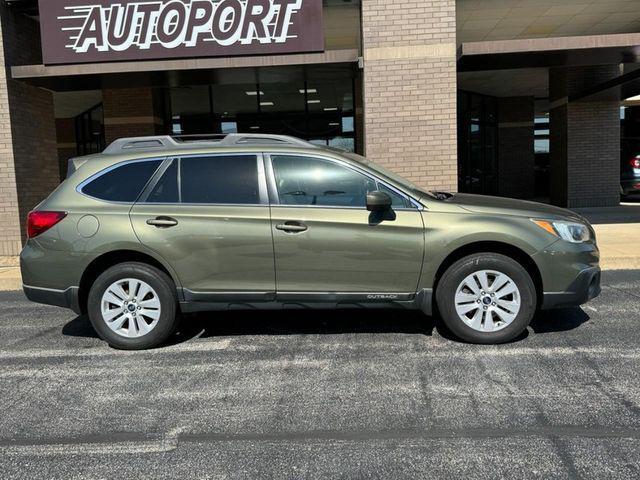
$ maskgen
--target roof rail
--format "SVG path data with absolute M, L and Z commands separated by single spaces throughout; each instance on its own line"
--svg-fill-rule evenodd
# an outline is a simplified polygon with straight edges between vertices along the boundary
M 106 154 L 119 154 L 134 151 L 159 151 L 180 148 L 203 148 L 215 146 L 224 147 L 238 145 L 256 146 L 265 145 L 300 146 L 318 148 L 317 146 L 309 142 L 291 136 L 264 134 L 254 134 L 234 133 L 232 134 L 179 135 L 174 136 L 166 135 L 123 138 L 114 141 L 102 152 Z

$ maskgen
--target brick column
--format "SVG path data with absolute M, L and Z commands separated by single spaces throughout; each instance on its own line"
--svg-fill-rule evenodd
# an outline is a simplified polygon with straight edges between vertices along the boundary
M 457 185 L 456 60 L 456 31 L 455 0 L 400 0 L 394 1 L 362 0 L 363 52 L 364 64 L 365 153 L 372 160 L 386 166 L 425 188 L 455 190 Z
M 593 207 L 614 206 L 619 204 L 620 186 L 620 133 L 619 100 L 616 93 L 608 92 L 606 96 L 601 95 L 570 102 L 568 98 L 620 75 L 619 66 L 613 65 L 572 68 L 554 68 L 550 70 L 549 84 L 551 105 L 550 116 L 551 192 L 551 203 L 567 207 Z
M 161 91 L 146 87 L 144 88 L 129 88 L 103 89 L 103 99 L 105 134 L 105 140 L 107 145 L 118 138 L 154 135 L 164 133 L 164 103 Z
M 511 97 L 499 99 L 498 114 L 499 129 L 498 138 L 498 167 L 499 195 L 508 197 L 529 199 L 534 197 L 535 184 L 534 167 L 535 162 L 534 143 L 534 97 Z
M 51 92 L 10 79 L 10 66 L 41 63 L 38 22 L 6 7 L 3 3 L 0 7 L 2 42 L 0 46 L 0 60 L 2 64 L 0 71 L 0 258 L 19 254 L 25 234 L 24 229 L 27 213 L 51 192 L 59 183 L 59 167 L 57 157 L 54 106 Z

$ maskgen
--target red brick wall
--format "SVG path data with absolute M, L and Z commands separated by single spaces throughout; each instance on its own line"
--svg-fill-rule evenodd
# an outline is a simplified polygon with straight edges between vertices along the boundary
M 105 130 L 105 140 L 107 145 L 118 138 L 153 135 L 163 133 L 163 103 L 162 92 L 151 88 L 125 88 L 121 89 L 103 89 L 103 99 Z

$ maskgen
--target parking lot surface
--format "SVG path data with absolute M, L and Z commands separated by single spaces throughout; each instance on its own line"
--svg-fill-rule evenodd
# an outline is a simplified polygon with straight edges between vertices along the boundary
M 582 308 L 541 313 L 521 340 L 502 346 L 475 346 L 452 341 L 429 319 L 413 312 L 348 310 L 342 311 L 231 312 L 188 317 L 170 346 L 146 352 L 115 351 L 96 339 L 87 319 L 62 309 L 31 304 L 18 292 L 0 292 L 0 478 L 233 478 L 621 478 L 640 478 L 640 271 L 605 271 L 602 296 Z

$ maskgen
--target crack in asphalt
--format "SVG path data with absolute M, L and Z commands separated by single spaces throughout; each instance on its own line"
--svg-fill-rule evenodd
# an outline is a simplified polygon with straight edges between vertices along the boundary
M 440 429 L 406 429 L 371 431 L 362 430 L 348 431 L 320 430 L 293 432 L 249 433 L 230 433 L 218 432 L 184 433 L 182 428 L 176 428 L 161 437 L 137 433 L 126 433 L 65 438 L 33 439 L 0 439 L 0 453 L 10 455 L 57 455 L 83 453 L 104 454 L 147 453 L 171 451 L 184 444 L 206 444 L 235 442 L 302 443 L 325 442 L 369 442 L 389 440 L 402 441 L 475 440 L 505 438 L 546 438 L 554 440 L 566 438 L 621 439 L 640 440 L 640 429 L 621 427 L 597 427 L 562 425 L 544 425 L 536 427 L 502 428 Z

